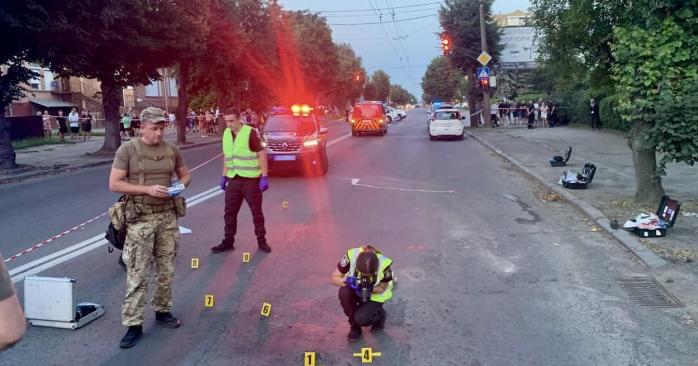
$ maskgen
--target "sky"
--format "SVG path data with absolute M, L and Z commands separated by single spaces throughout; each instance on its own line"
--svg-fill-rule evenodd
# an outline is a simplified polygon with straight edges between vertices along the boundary
M 307 9 L 325 16 L 333 31 L 333 38 L 336 43 L 348 43 L 363 60 L 363 64 L 369 74 L 378 69 L 382 69 L 388 73 L 393 84 L 399 84 L 420 99 L 422 94 L 420 83 L 428 65 L 432 59 L 440 55 L 439 41 L 436 34 L 441 30 L 437 15 L 440 1 L 432 0 L 355 0 L 351 1 L 325 0 L 281 0 L 281 5 L 288 10 L 302 10 Z M 530 4 L 528 0 L 495 0 L 492 14 L 507 13 L 517 10 L 526 10 Z M 419 18 L 394 23 L 357 25 L 355 23 L 375 23 L 381 21 L 381 13 L 383 22 L 392 20 L 392 12 L 385 8 L 394 8 L 395 19 Z M 383 9 L 379 11 L 372 10 L 376 8 Z

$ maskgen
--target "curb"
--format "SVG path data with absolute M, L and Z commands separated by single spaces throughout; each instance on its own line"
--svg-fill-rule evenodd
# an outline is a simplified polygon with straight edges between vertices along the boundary
M 65 166 L 58 169 L 50 169 L 34 171 L 26 173 L 9 176 L 5 178 L 0 178 L 0 185 L 7 183 L 16 182 L 31 178 L 49 175 L 54 175 L 66 172 L 70 170 L 75 170 L 110 164 L 113 162 L 113 158 L 96 161 L 83 164 Z M 220 143 L 220 140 L 201 143 L 181 145 L 174 144 L 181 150 L 188 150 L 196 148 Z
M 584 213 L 616 240 L 648 266 L 655 269 L 665 266 L 667 262 L 653 252 L 635 239 L 627 232 L 623 230 L 615 230 L 611 228 L 609 219 L 599 210 L 590 204 L 557 185 L 548 182 L 538 174 L 531 171 L 524 165 L 514 158 L 503 152 L 474 134 L 466 131 L 468 135 L 514 165 L 528 175 L 549 189 L 559 194 Z

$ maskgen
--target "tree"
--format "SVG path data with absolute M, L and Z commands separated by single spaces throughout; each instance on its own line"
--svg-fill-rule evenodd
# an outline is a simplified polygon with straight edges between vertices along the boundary
M 374 71 L 371 77 L 371 83 L 375 90 L 375 100 L 386 101 L 390 94 L 390 76 L 384 71 L 380 69 Z
M 129 85 L 146 84 L 159 78 L 158 68 L 173 65 L 183 52 L 187 52 L 187 46 L 194 43 L 197 32 L 190 32 L 200 19 L 198 13 L 202 0 L 171 0 L 127 1 L 114 0 L 84 1 L 71 0 L 58 2 L 36 0 L 18 15 L 24 31 L 34 42 L 30 48 L 37 60 L 61 75 L 94 78 L 100 81 L 106 121 L 105 126 L 105 140 L 100 153 L 112 154 L 120 145 L 119 128 L 119 108 L 122 98 L 122 89 Z
M 280 60 L 283 66 L 291 71 L 290 76 L 292 80 L 287 77 L 286 93 L 295 98 L 299 95 L 312 98 L 306 102 L 313 103 L 321 96 L 327 98 L 332 94 L 335 83 L 336 72 L 339 64 L 336 47 L 332 40 L 332 32 L 325 18 L 307 11 L 285 12 L 293 37 L 280 45 L 285 51 L 279 55 L 285 55 L 284 60 Z M 299 72 L 293 72 L 297 67 Z M 289 102 L 296 102 L 296 100 L 289 100 Z
M 614 60 L 612 69 L 619 101 L 618 110 L 621 118 L 630 124 L 628 144 L 632 151 L 636 175 L 636 188 L 635 201 L 655 204 L 664 194 L 660 175 L 664 173 L 665 164 L 670 161 L 684 162 L 693 165 L 698 159 L 698 130 L 697 121 L 696 108 L 687 104 L 696 100 L 694 93 L 698 90 L 698 68 L 695 63 L 698 58 L 698 26 L 695 20 L 694 9 L 698 8 L 698 0 L 692 0 L 679 5 L 656 7 L 642 24 L 614 27 L 614 42 L 611 47 Z M 656 157 L 657 150 L 663 155 L 658 168 Z M 677 104 L 682 105 L 686 108 L 677 111 Z
M 366 79 L 366 72 L 362 66 L 362 61 L 360 57 L 356 55 L 350 45 L 346 44 L 340 44 L 335 48 L 337 49 L 338 65 L 334 78 L 335 78 L 331 102 L 335 105 L 343 107 L 357 99 L 361 96 L 363 89 L 363 83 Z
M 481 44 L 479 14 L 479 2 L 470 0 L 445 0 L 439 11 L 439 20 L 443 30 L 451 39 L 452 47 L 447 57 L 453 67 L 459 70 L 470 79 L 475 77 L 475 68 L 480 66 L 476 59 L 481 52 Z M 493 20 L 491 11 L 493 0 L 483 0 L 487 36 L 488 52 L 493 58 L 493 65 L 499 58 L 501 48 L 499 44 L 500 37 L 497 25 Z M 469 83 L 468 103 L 471 109 L 475 108 L 478 102 L 482 100 L 482 93 L 475 83 Z M 478 115 L 472 115 L 471 120 L 471 125 L 475 126 L 479 125 Z
M 21 25 L 24 19 L 23 15 L 29 13 L 29 9 L 32 5 L 31 1 L 13 2 L 0 6 L 0 34 L 4 35 L 0 46 L 0 169 L 16 169 L 16 155 L 12 147 L 7 122 L 5 118 L 5 108 L 14 101 L 22 97 L 26 91 L 25 83 L 35 74 L 25 67 L 25 63 L 31 58 L 30 50 L 31 40 L 27 33 L 22 30 Z
M 397 84 L 392 84 L 390 91 L 390 99 L 392 103 L 399 105 L 403 105 L 409 103 L 413 103 L 417 100 L 414 96 L 401 86 Z
M 459 74 L 450 64 L 446 58 L 440 56 L 433 59 L 429 65 L 422 79 L 421 85 L 424 93 L 429 95 L 432 101 L 449 101 L 453 100 L 457 93 L 459 88 L 460 79 Z

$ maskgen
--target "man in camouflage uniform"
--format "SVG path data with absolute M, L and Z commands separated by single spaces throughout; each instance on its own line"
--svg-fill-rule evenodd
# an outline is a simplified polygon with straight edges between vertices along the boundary
M 122 256 L 127 268 L 127 288 L 122 307 L 122 324 L 128 327 L 128 331 L 119 344 L 121 348 L 129 348 L 135 345 L 141 337 L 151 259 L 155 264 L 155 288 L 151 302 L 151 307 L 156 313 L 156 323 L 169 328 L 177 328 L 182 323 L 171 314 L 172 302 L 172 285 L 174 273 L 174 261 L 177 250 L 179 234 L 174 199 L 167 193 L 174 173 L 184 186 L 189 186 L 191 179 L 190 173 L 177 147 L 162 140 L 167 120 L 162 109 L 149 107 L 143 110 L 140 116 L 142 132 L 140 138 L 132 140 L 122 145 L 117 151 L 109 179 L 109 190 L 129 195 L 129 200 L 126 206 L 127 234 Z

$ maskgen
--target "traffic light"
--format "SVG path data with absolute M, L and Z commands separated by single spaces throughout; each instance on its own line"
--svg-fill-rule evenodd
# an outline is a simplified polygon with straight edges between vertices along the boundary
M 480 79 L 480 85 L 483 90 L 488 90 L 490 86 L 490 82 L 489 78 L 484 78 Z
M 441 39 L 441 47 L 443 51 L 444 56 L 448 55 L 450 52 L 452 48 L 452 42 L 450 36 L 445 33 L 441 33 L 440 37 Z

